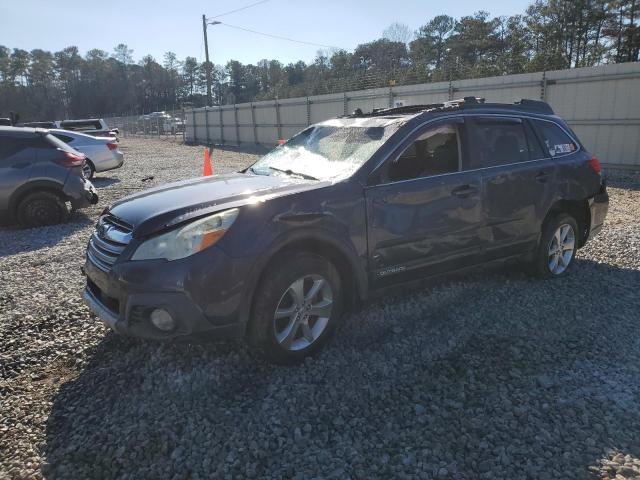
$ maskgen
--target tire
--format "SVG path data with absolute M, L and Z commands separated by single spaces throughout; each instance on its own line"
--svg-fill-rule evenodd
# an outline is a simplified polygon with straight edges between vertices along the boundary
M 269 264 L 268 269 L 256 291 L 249 328 L 249 340 L 251 344 L 257 346 L 265 358 L 270 362 L 283 365 L 295 364 L 316 353 L 324 346 L 337 326 L 341 317 L 344 297 L 339 273 L 334 265 L 322 257 L 306 252 L 282 254 Z
M 534 274 L 539 277 L 544 278 L 552 278 L 561 276 L 565 274 L 573 263 L 577 249 L 577 241 L 579 234 L 577 223 L 573 217 L 565 213 L 560 213 L 549 218 L 543 225 L 540 241 L 535 253 L 532 268 Z M 558 243 L 562 245 L 562 249 L 557 248 Z
M 83 174 L 85 179 L 92 179 L 95 173 L 95 167 L 93 163 L 91 161 L 87 159 L 85 164 L 83 167 Z
M 34 227 L 57 224 L 66 221 L 69 215 L 69 211 L 66 204 L 62 198 L 53 192 L 45 191 L 38 191 L 27 195 L 18 205 L 16 213 L 17 219 L 20 225 L 27 228 Z

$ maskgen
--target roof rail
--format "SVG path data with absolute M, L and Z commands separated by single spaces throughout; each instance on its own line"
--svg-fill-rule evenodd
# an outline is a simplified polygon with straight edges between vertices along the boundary
M 513 104 L 493 103 L 485 103 L 485 98 L 472 96 L 468 96 L 463 98 L 446 101 L 441 103 L 410 105 L 398 107 L 373 109 L 371 113 L 364 113 L 359 107 L 351 114 L 345 117 L 350 118 L 409 114 L 444 111 L 468 108 L 507 108 L 531 111 L 553 115 L 554 111 L 546 102 L 527 99 L 522 99 Z
M 351 114 L 345 117 L 354 118 L 366 116 L 381 116 L 399 114 L 419 113 L 443 105 L 442 103 L 437 103 L 433 104 L 421 104 L 387 108 L 375 108 L 369 113 L 364 113 L 359 107 Z
M 551 107 L 547 102 L 536 100 L 526 99 L 522 99 L 518 102 L 515 102 L 515 105 L 519 105 L 520 107 L 532 110 L 537 110 L 543 113 L 553 115 L 555 113 Z

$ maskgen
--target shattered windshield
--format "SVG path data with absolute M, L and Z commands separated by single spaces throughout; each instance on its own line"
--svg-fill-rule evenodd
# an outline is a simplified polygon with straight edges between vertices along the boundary
M 350 176 L 375 153 L 398 127 L 398 122 L 383 122 L 377 121 L 343 124 L 336 122 L 327 122 L 309 127 L 262 158 L 249 169 L 251 173 L 262 175 L 282 175 L 313 180 L 334 180 Z

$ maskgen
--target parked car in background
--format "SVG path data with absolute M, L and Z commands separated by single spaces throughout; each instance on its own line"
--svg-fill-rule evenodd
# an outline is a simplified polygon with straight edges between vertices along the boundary
M 91 179 L 96 172 L 102 172 L 119 168 L 123 165 L 124 159 L 124 155 L 119 149 L 118 143 L 111 137 L 96 137 L 82 133 L 55 129 L 50 131 L 51 134 L 76 150 L 83 153 L 86 157 L 86 161 L 83 169 L 85 178 Z
M 89 242 L 85 266 L 87 284 L 84 296 L 86 303 L 111 329 L 133 336 L 162 339 L 212 335 L 243 337 L 277 363 L 295 363 L 320 349 L 338 325 L 341 314 L 359 302 L 416 279 L 498 261 L 517 260 L 541 278 L 564 276 L 572 264 L 577 250 L 602 228 L 608 207 L 608 197 L 598 159 L 588 152 L 568 126 L 546 103 L 526 100 L 513 104 L 485 104 L 471 97 L 447 103 L 393 108 L 326 121 L 307 128 L 242 172 L 194 179 L 161 186 L 122 199 L 105 210 Z
M 169 122 L 169 130 L 171 133 L 171 135 L 176 135 L 174 134 L 178 133 L 184 132 L 184 122 L 181 118 L 175 117 L 173 117 Z
M 147 133 L 164 134 L 175 134 L 184 130 L 184 123 L 179 117 L 173 117 L 164 111 L 158 111 L 139 116 L 138 119 L 138 129 L 143 132 Z
M 36 121 L 32 122 L 27 122 L 21 123 L 15 126 L 25 127 L 36 128 L 46 128 L 44 129 L 56 128 L 56 122 L 50 121 Z
M 96 191 L 90 181 L 84 178 L 83 171 L 85 156 L 58 139 L 46 130 L 20 127 L 0 127 L 0 215 L 18 221 L 22 226 L 31 227 L 60 223 L 67 219 L 71 209 L 80 209 L 96 203 L 98 198 Z
M 117 138 L 118 133 L 118 129 L 110 128 L 103 119 L 82 119 L 78 120 L 71 120 L 55 121 L 55 128 L 78 132 L 94 136 L 100 136 Z

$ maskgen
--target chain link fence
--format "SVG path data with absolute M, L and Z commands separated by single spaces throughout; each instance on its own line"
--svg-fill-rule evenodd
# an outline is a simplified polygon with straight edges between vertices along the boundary
M 124 116 L 120 116 L 102 117 L 110 128 L 117 128 L 121 137 L 139 136 L 140 137 L 156 137 L 162 139 L 181 142 L 185 142 L 185 109 L 169 111 L 152 112 L 148 114 Z

